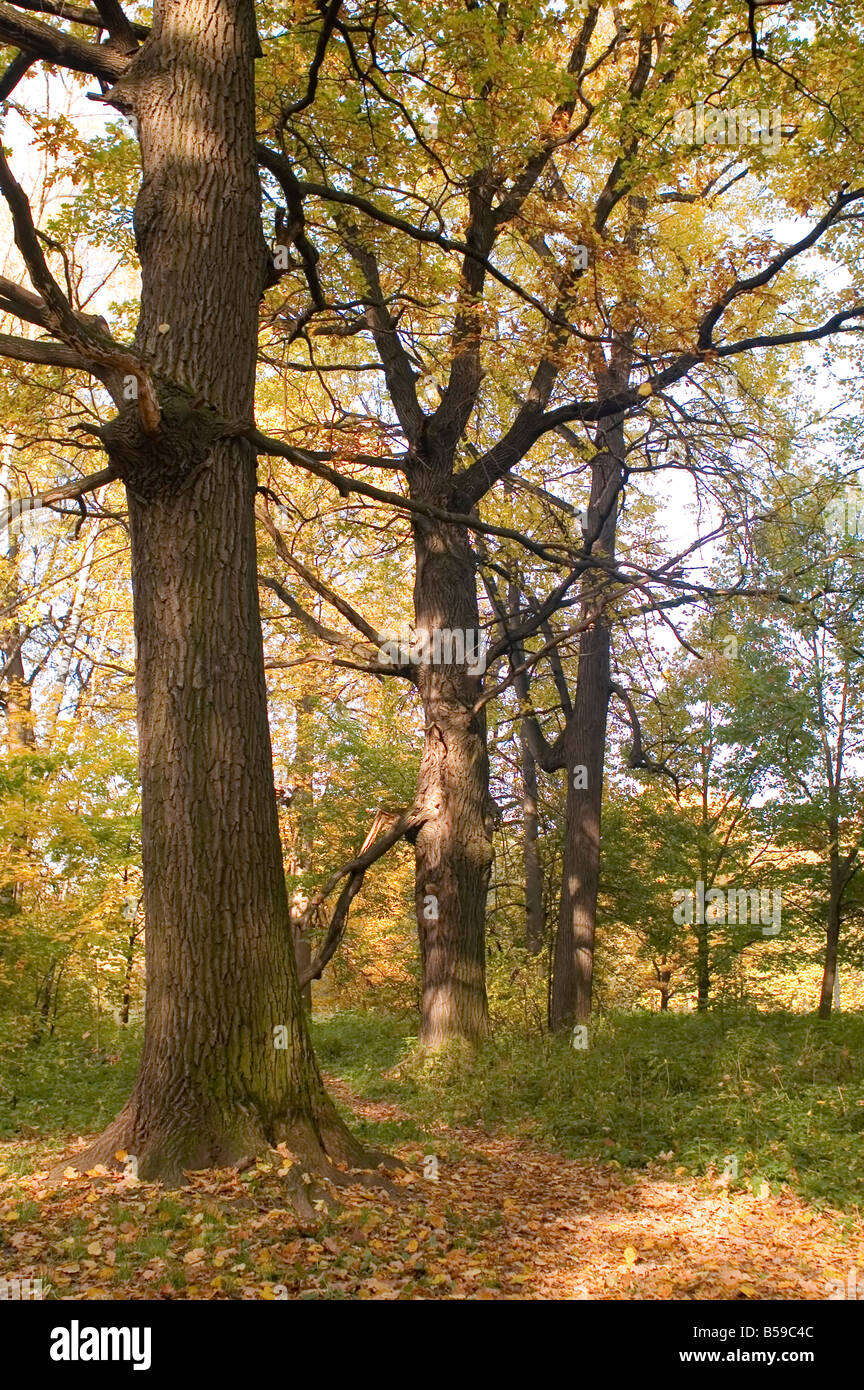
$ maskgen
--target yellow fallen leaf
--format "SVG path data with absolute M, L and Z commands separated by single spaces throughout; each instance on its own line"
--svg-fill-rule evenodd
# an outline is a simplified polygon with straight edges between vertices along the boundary
M 628 1267 L 632 1267 L 635 1263 L 637 1258 L 637 1253 L 634 1247 L 629 1246 L 625 1248 L 624 1255 L 624 1260 Z
M 123 1149 L 120 1149 L 116 1151 L 114 1156 L 117 1161 L 122 1162 L 128 1157 L 127 1151 Z
M 193 1264 L 201 1261 L 204 1257 L 206 1252 L 203 1248 L 196 1248 L 186 1253 L 183 1257 L 183 1262 L 187 1264 Z
M 97 1240 L 87 1246 L 87 1253 L 92 1256 L 97 1256 L 101 1254 L 102 1249 L 101 1242 Z

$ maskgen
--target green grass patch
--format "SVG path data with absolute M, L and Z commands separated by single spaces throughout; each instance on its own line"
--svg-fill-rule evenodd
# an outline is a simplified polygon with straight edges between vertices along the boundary
M 847 1210 L 861 1206 L 864 1189 L 864 1016 L 843 1013 L 823 1023 L 809 1015 L 714 1012 L 704 1015 L 621 1014 L 594 1022 L 588 1051 L 576 1051 L 566 1039 L 532 1039 L 502 1034 L 470 1055 L 461 1049 L 418 1063 L 415 1037 L 404 1024 L 372 1015 L 335 1015 L 314 1021 L 315 1044 L 323 1065 L 367 1097 L 399 1103 L 427 1132 L 437 1124 L 480 1124 L 529 1137 L 577 1158 L 639 1168 L 659 1160 L 697 1175 L 721 1174 L 728 1154 L 737 1160 L 738 1188 L 763 1179 L 775 1186 L 785 1182 L 813 1202 Z

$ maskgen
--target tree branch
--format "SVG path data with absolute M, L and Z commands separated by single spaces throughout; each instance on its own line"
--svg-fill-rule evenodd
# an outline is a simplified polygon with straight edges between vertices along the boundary
M 399 816 L 388 832 L 370 844 L 382 823 L 392 818 L 392 814 L 379 810 L 360 854 L 336 872 L 314 897 L 299 920 L 301 931 L 306 929 L 341 878 L 349 875 L 349 881 L 341 893 L 329 925 L 324 943 L 309 966 L 301 972 L 299 981 L 301 988 L 320 975 L 340 944 L 345 932 L 350 905 L 362 886 L 367 869 L 385 854 L 403 837 L 416 835 L 426 818 L 415 809 Z
M 0 3 L 0 42 L 14 46 L 37 59 L 64 67 L 72 71 L 90 74 L 110 84 L 116 81 L 128 67 L 129 56 L 107 46 L 87 43 L 40 21 L 18 13 L 10 4 Z

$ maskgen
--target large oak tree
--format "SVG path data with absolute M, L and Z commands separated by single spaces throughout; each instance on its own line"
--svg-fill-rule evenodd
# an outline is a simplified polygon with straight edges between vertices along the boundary
M 142 282 L 140 315 L 132 344 L 114 342 L 104 321 L 78 312 L 50 269 L 25 196 L 4 155 L 0 157 L 0 181 L 32 288 L 3 282 L 2 306 L 49 337 L 4 339 L 3 351 L 19 360 L 88 371 L 104 383 L 117 412 L 99 433 L 109 466 L 70 493 L 118 476 L 126 486 L 132 546 L 147 965 L 145 1042 L 134 1091 L 122 1112 L 77 1164 L 115 1163 L 118 1152 L 134 1155 L 140 1176 L 176 1182 L 186 1170 L 234 1163 L 270 1145 L 285 1142 L 306 1170 L 332 1171 L 325 1155 L 358 1163 L 363 1157 L 325 1094 L 312 1052 L 297 982 L 275 801 L 257 590 L 254 509 L 257 458 L 247 437 L 253 422 L 259 302 L 271 271 L 262 225 L 255 141 L 255 60 L 260 51 L 252 0 L 157 0 L 151 30 L 144 37 L 113 0 L 101 0 L 96 11 L 74 9 L 74 33 L 26 13 L 37 4 L 0 7 L 0 40 L 20 48 L 3 83 L 6 94 L 31 62 L 42 61 L 99 79 L 102 99 L 135 121 L 141 152 L 141 183 L 133 215 Z M 103 43 L 80 37 L 81 25 L 107 33 Z M 297 1200 L 308 1204 L 298 1170 Z

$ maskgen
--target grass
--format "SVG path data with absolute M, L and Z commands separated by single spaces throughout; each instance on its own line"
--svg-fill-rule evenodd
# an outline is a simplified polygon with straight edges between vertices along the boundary
M 808 1015 L 715 1012 L 704 1015 L 621 1014 L 594 1023 L 589 1051 L 575 1051 L 565 1039 L 530 1039 L 504 1032 L 472 1055 L 460 1049 L 420 1063 L 410 1023 L 374 1014 L 334 1014 L 313 1020 L 316 1050 L 323 1068 L 369 1099 L 396 1103 L 407 1118 L 365 1124 L 366 1137 L 384 1146 L 427 1137 L 443 1125 L 477 1124 L 524 1136 L 573 1157 L 635 1169 L 660 1161 L 689 1174 L 717 1175 L 730 1154 L 737 1160 L 738 1188 L 763 1178 L 773 1185 L 786 1183 L 814 1203 L 847 1210 L 861 1207 L 864 1182 L 864 1015 L 841 1014 L 824 1023 Z M 0 1055 L 0 1133 L 7 1174 L 33 1159 L 17 1155 L 16 1138 L 46 1137 L 43 1162 L 74 1135 L 95 1131 L 119 1110 L 131 1087 L 140 1037 L 128 1030 L 94 1052 L 92 1039 L 48 1039 L 36 1047 L 6 1039 Z
M 727 1154 L 737 1159 L 737 1186 L 786 1183 L 813 1202 L 842 1209 L 859 1208 L 864 1187 L 864 1016 L 841 1014 L 826 1022 L 802 1015 L 715 1012 L 704 1015 L 621 1014 L 594 1023 L 589 1051 L 575 1051 L 566 1039 L 530 1039 L 502 1034 L 472 1055 L 441 1056 L 421 1065 L 411 1058 L 417 1041 L 403 1024 L 369 1015 L 333 1015 L 314 1022 L 316 1048 L 322 1065 L 366 1097 L 398 1103 L 422 1130 L 445 1124 L 473 1124 L 525 1135 L 576 1158 L 636 1169 L 662 1159 L 674 1170 L 704 1175 L 723 1173 Z

